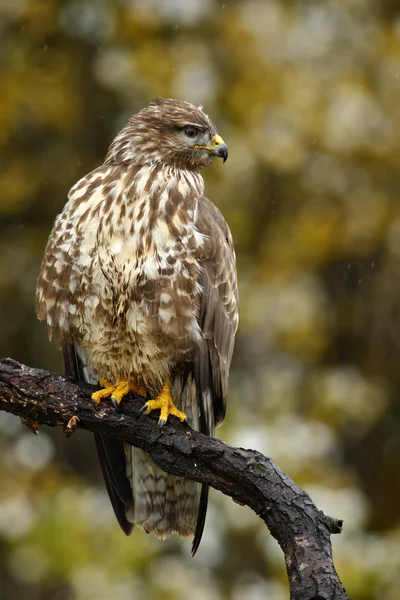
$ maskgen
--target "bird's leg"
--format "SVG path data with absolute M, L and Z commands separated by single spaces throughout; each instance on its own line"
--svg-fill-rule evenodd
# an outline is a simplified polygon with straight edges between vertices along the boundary
M 176 416 L 181 422 L 186 422 L 187 418 L 186 414 L 178 409 L 174 404 L 171 392 L 171 380 L 167 378 L 161 390 L 155 399 L 146 402 L 140 411 L 140 415 L 144 414 L 148 414 L 154 410 L 160 409 L 159 426 L 161 427 L 166 423 L 170 415 Z
M 102 399 L 110 397 L 114 406 L 117 408 L 123 397 L 131 391 L 135 392 L 143 396 L 146 396 L 146 392 L 145 388 L 132 382 L 128 383 L 126 380 L 121 380 L 116 384 L 112 384 L 106 378 L 101 378 L 99 382 L 103 389 L 97 391 L 92 394 L 92 400 L 98 405 Z
M 131 391 L 140 395 L 146 397 L 147 393 L 146 389 L 145 387 L 138 384 L 132 383 L 130 383 L 129 386 L 129 391 Z

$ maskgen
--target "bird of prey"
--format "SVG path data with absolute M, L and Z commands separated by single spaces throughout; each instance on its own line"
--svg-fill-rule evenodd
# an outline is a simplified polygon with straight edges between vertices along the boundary
M 238 319 L 238 301 L 235 256 L 231 233 L 221 213 L 205 195 L 201 169 L 209 164 L 214 156 L 227 160 L 228 151 L 214 124 L 202 110 L 185 101 L 158 98 L 133 116 L 111 144 L 103 164 L 80 180 L 70 190 L 67 203 L 55 222 L 45 251 L 37 286 L 37 312 L 39 319 L 47 321 L 49 336 L 63 347 L 66 375 L 101 386 L 91 397 L 97 403 L 108 397 L 117 406 L 130 390 L 145 396 L 144 412 L 160 410 L 160 427 L 172 415 L 210 436 L 225 417 L 229 371 Z M 94 434 L 105 483 L 118 521 L 125 534 L 130 534 L 134 524 L 162 539 L 175 532 L 182 537 L 193 536 L 192 554 L 196 552 L 203 532 L 208 498 L 208 486 L 163 472 L 152 461 L 147 453 L 103 434 Z

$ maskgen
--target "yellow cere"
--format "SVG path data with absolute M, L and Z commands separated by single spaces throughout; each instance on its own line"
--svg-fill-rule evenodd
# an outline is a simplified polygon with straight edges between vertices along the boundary
M 223 144 L 224 142 L 221 136 L 217 134 L 212 138 L 211 143 L 214 148 L 215 148 Z
M 221 136 L 217 134 L 215 134 L 211 140 L 209 145 L 194 145 L 193 147 L 197 149 L 213 150 L 223 144 L 224 144 L 224 142 Z

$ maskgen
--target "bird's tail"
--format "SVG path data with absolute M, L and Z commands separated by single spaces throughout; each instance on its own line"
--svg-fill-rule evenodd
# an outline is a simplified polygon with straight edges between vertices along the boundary
M 183 537 L 194 536 L 192 554 L 196 552 L 201 539 L 207 510 L 208 488 L 194 481 L 168 474 L 157 467 L 146 452 L 121 442 L 117 439 L 103 434 L 95 433 L 95 439 L 100 463 L 108 493 L 117 519 L 122 529 L 128 536 L 131 532 L 134 524 L 162 539 L 176 533 Z M 177 408 L 185 412 L 192 429 L 200 429 L 199 403 L 194 379 L 191 374 L 187 378 L 175 377 L 172 389 L 172 395 Z M 85 351 L 75 344 L 64 345 L 64 361 L 66 375 L 74 379 L 96 384 L 98 377 L 91 367 Z
M 190 537 L 195 534 L 201 498 L 201 484 L 184 478 L 166 473 L 154 464 L 148 453 L 126 444 L 125 449 L 126 454 L 127 476 L 131 484 L 133 499 L 132 506 L 126 510 L 127 520 L 163 540 L 175 532 L 182 537 Z M 190 426 L 195 429 L 199 429 L 199 419 L 196 387 L 193 379 L 190 375 L 185 380 L 179 376 L 175 378 L 172 389 L 172 395 L 177 408 L 186 413 Z

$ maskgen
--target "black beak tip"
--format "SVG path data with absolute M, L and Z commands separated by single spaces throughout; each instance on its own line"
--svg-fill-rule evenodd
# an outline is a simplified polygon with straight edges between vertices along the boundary
M 218 149 L 217 151 L 217 155 L 223 159 L 223 163 L 225 163 L 228 157 L 228 149 L 226 145 L 227 144 L 222 144 Z

